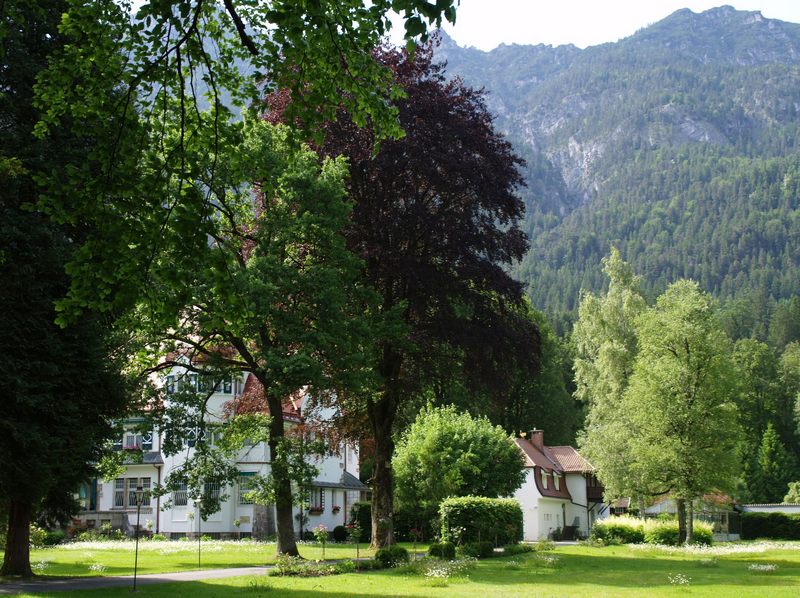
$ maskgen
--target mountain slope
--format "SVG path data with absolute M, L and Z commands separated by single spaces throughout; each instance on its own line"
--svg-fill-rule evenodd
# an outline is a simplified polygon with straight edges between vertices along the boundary
M 532 249 L 516 271 L 528 283 L 534 304 L 552 313 L 573 310 L 583 289 L 598 290 L 603 285 L 599 261 L 614 244 L 645 278 L 648 292 L 655 294 L 678 277 L 691 277 L 722 298 L 758 290 L 779 299 L 800 291 L 800 157 L 800 25 L 766 19 L 759 14 L 723 7 L 696 14 L 684 9 L 620 42 L 580 50 L 572 46 L 502 46 L 490 52 L 461 48 L 445 37 L 437 55 L 448 62 L 448 72 L 488 91 L 488 101 L 498 124 L 528 163 L 524 174 L 529 187 L 521 191 L 528 207 L 527 228 L 532 240 Z

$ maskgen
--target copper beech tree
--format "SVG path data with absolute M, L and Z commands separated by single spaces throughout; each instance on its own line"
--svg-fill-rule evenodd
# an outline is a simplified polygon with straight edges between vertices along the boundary
M 352 401 L 349 411 L 352 416 L 365 418 L 375 445 L 372 510 L 372 545 L 383 546 L 392 542 L 393 486 L 391 462 L 394 451 L 393 433 L 399 409 L 424 389 L 432 371 L 442 368 L 442 360 L 466 377 L 468 386 L 488 388 L 502 394 L 515 370 L 536 371 L 540 346 L 538 331 L 523 309 L 523 286 L 508 275 L 504 267 L 523 256 L 529 244 L 517 225 L 525 210 L 514 189 L 523 183 L 517 169 L 523 161 L 513 153 L 511 145 L 496 132 L 482 92 L 445 78 L 443 66 L 435 63 L 430 43 L 411 56 L 404 51 L 384 48 L 376 52 L 377 60 L 389 68 L 406 97 L 396 103 L 404 138 L 380 141 L 370 127 L 360 128 L 341 110 L 336 121 L 326 123 L 320 155 L 348 157 L 349 167 L 347 189 L 354 206 L 345 233 L 349 249 L 363 260 L 362 277 L 377 294 L 385 326 L 377 338 L 373 367 L 380 380 L 379 391 Z M 268 104 L 269 118 L 281 120 L 288 102 L 286 94 L 274 94 Z

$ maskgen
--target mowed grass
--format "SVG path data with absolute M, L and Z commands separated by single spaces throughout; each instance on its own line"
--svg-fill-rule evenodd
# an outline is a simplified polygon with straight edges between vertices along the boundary
M 759 543 L 723 545 L 707 550 L 662 549 L 624 546 L 608 547 L 560 546 L 553 552 L 520 555 L 479 561 L 464 577 L 445 579 L 430 579 L 403 569 L 311 578 L 284 578 L 256 575 L 235 578 L 139 587 L 141 595 L 151 597 L 192 596 L 196 598 L 233 595 L 302 597 L 307 596 L 339 597 L 344 596 L 458 596 L 487 598 L 508 596 L 589 598 L 643 596 L 656 598 L 681 596 L 716 597 L 800 597 L 800 543 Z M 45 593 L 54 596 L 127 596 L 131 591 L 127 589 Z M 762 572 L 751 570 L 751 565 L 776 565 L 774 571 Z
M 194 541 L 143 541 L 139 543 L 138 574 L 174 572 L 201 569 L 212 569 L 257 566 L 274 563 L 276 555 L 276 545 L 272 543 L 224 541 L 202 541 L 200 547 L 200 564 L 198 568 L 198 543 Z M 31 551 L 31 564 L 35 574 L 42 576 L 68 576 L 72 577 L 133 575 L 135 552 L 134 541 L 77 542 Z M 325 551 L 325 559 L 356 558 L 356 548 L 354 544 L 341 544 L 327 543 Z M 322 547 L 317 544 L 303 544 L 299 546 L 302 557 L 312 560 L 322 559 Z M 361 544 L 359 550 L 361 556 L 372 556 L 374 552 L 368 550 L 368 544 Z

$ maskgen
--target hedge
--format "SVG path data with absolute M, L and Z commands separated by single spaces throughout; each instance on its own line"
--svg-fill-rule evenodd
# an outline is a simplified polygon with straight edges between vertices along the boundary
M 442 541 L 448 541 L 458 544 L 485 541 L 489 541 L 498 546 L 517 542 L 522 539 L 523 521 L 522 510 L 517 500 L 467 496 L 445 499 L 440 506 L 441 535 Z
M 409 554 L 406 549 L 397 545 L 393 545 L 388 547 L 382 548 L 376 551 L 374 560 L 380 563 L 385 568 L 391 568 L 409 561 Z
M 771 539 L 800 540 L 800 514 L 748 512 L 741 514 L 741 539 L 747 539 L 766 538 Z
M 614 516 L 595 522 L 591 534 L 592 539 L 606 544 L 619 543 L 627 544 L 638 543 L 677 545 L 679 532 L 677 520 L 659 520 L 649 519 L 644 521 L 640 519 L 628 516 Z M 711 545 L 713 541 L 713 529 L 710 524 L 695 520 L 693 527 L 693 544 Z

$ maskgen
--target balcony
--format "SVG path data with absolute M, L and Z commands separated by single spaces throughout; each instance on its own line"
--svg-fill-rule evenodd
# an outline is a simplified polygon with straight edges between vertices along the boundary
M 603 494 L 604 488 L 598 485 L 596 486 L 591 486 L 587 485 L 587 501 L 598 503 L 603 501 Z

